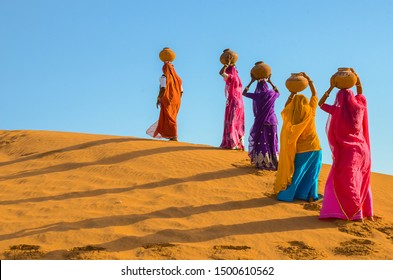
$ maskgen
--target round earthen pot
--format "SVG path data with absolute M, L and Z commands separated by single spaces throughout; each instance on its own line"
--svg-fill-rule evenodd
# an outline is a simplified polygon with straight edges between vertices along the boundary
M 338 68 L 338 71 L 331 77 L 331 81 L 335 82 L 336 87 L 340 89 L 347 89 L 352 87 L 356 84 L 357 80 L 357 78 L 355 74 L 348 68 L 340 67 L 342 68 Z
M 291 76 L 287 79 L 285 84 L 287 88 L 290 92 L 300 92 L 307 88 L 308 84 L 308 81 L 302 74 L 298 73 L 291 73 Z
M 271 70 L 270 66 L 269 66 L 262 61 L 258 61 L 260 62 L 256 62 L 254 67 L 251 69 L 250 73 L 251 77 L 256 78 L 254 79 L 258 80 L 269 77 L 270 73 L 271 75 Z
M 176 55 L 174 51 L 169 48 L 165 47 L 167 48 L 163 48 L 163 50 L 159 53 L 159 57 L 161 61 L 165 62 L 167 61 L 172 62 L 176 57 Z
M 225 64 L 229 64 L 229 58 L 232 58 L 230 64 L 234 66 L 238 59 L 238 54 L 233 51 L 229 49 L 225 49 L 221 55 L 220 58 L 220 62 L 225 65 Z

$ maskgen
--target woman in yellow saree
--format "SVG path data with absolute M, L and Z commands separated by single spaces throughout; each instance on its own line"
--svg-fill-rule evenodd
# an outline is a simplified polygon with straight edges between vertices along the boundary
M 292 91 L 281 114 L 283 120 L 283 124 L 280 136 L 280 156 L 274 189 L 278 194 L 277 199 L 284 201 L 292 201 L 295 199 L 299 199 L 307 201 L 313 201 L 318 199 L 318 179 L 320 170 L 322 163 L 322 153 L 318 136 L 316 131 L 315 118 L 318 101 L 317 94 L 312 80 L 303 71 L 302 75 L 308 80 L 312 94 L 310 101 L 303 95 Z

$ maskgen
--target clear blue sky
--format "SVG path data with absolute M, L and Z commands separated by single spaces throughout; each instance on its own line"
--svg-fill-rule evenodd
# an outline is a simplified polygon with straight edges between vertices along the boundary
M 178 120 L 180 141 L 218 146 L 221 142 L 225 102 L 224 83 L 218 74 L 220 67 L 219 57 L 223 49 L 230 48 L 239 53 L 238 70 L 244 85 L 249 82 L 249 71 L 256 61 L 263 60 L 272 67 L 272 79 L 282 93 L 275 106 L 281 127 L 280 114 L 288 94 L 284 84 L 291 72 L 305 71 L 313 79 L 320 96 L 327 90 L 331 76 L 340 66 L 354 67 L 363 82 L 364 94 L 368 97 L 372 148 L 373 172 L 393 174 L 393 107 L 393 86 L 392 77 L 393 55 L 393 1 L 387 0 L 342 0 L 321 1 L 309 0 L 233 1 L 211 0 L 178 1 L 74 0 L 61 1 L 45 0 L 0 0 L 0 91 L 2 98 L 0 117 L 1 129 L 8 130 L 24 129 L 66 131 L 129 136 L 148 138 L 144 131 L 159 117 L 155 104 L 162 63 L 157 56 L 162 47 L 171 47 L 176 53 L 175 68 L 183 80 L 184 94 Z M 317 127 L 323 148 L 323 162 L 332 163 L 325 132 L 326 113 L 317 110 Z M 253 121 L 251 102 L 248 98 L 245 102 L 247 136 Z M 327 102 L 332 103 L 334 99 L 331 95 Z M 310 95 L 308 88 L 304 93 Z

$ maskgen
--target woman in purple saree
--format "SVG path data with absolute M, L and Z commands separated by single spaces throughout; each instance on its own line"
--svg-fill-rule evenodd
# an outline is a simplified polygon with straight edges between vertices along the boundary
M 250 86 L 256 80 L 252 78 L 248 86 L 246 86 L 243 92 L 243 96 L 253 99 L 254 123 L 250 131 L 248 153 L 252 164 L 254 164 L 258 169 L 271 170 L 277 170 L 279 151 L 278 144 L 277 127 L 278 121 L 274 109 L 275 102 L 279 96 L 279 93 L 277 89 L 271 81 L 269 76 L 266 82 L 265 78 L 258 81 L 254 94 L 248 92 Z M 268 82 L 272 87 L 274 89 L 269 89 Z

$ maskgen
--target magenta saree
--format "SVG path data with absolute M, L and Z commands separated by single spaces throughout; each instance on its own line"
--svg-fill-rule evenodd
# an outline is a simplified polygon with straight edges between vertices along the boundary
M 320 215 L 320 218 L 337 218 L 349 220 L 355 220 L 373 216 L 373 209 L 370 183 L 371 163 L 370 147 L 367 106 L 366 98 L 361 94 L 354 95 L 352 91 L 348 89 L 342 89 L 337 94 L 334 105 L 323 104 L 320 108 L 330 114 L 326 128 L 329 144 L 332 150 L 333 162 L 331 170 L 326 183 L 324 198 Z
M 227 99 L 226 104 L 224 123 L 224 128 L 222 142 L 220 147 L 226 149 L 239 149 L 244 150 L 244 136 L 245 132 L 244 117 L 244 106 L 242 96 L 242 84 L 237 72 L 235 66 L 229 66 L 226 70 L 226 74 L 224 78 L 226 84 L 225 89 L 225 94 Z

